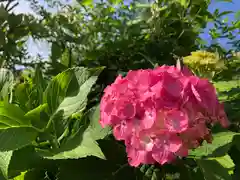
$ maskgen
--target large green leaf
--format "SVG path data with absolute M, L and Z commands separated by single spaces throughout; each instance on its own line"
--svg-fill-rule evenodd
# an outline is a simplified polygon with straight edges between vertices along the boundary
M 232 132 L 228 131 L 230 132 L 223 132 L 217 133 L 213 135 L 213 142 L 210 144 L 204 142 L 203 145 L 194 150 L 190 151 L 189 155 L 192 156 L 194 156 L 194 158 L 200 158 L 203 156 L 215 157 L 216 156 L 222 156 L 226 154 L 230 148 L 232 144 L 233 138 L 235 135 L 239 135 L 236 133 Z
M 44 93 L 44 102 L 47 103 L 48 103 L 49 109 L 49 110 L 51 114 L 55 112 L 61 102 L 62 102 L 66 95 L 68 88 L 69 84 L 71 81 L 74 75 L 74 71 L 73 69 L 69 69 L 59 74 L 55 77 L 52 80 L 49 84 Z
M 49 122 L 53 122 L 53 123 L 57 137 L 61 136 L 64 131 L 66 130 L 68 123 L 68 118 L 75 114 L 76 113 L 81 113 L 85 108 L 87 104 L 88 100 L 88 95 L 90 92 L 92 87 L 95 83 L 97 79 L 99 74 L 102 70 L 102 68 L 93 69 L 89 69 L 81 67 L 77 67 L 79 68 L 73 68 L 71 69 L 74 74 L 71 80 L 71 81 L 68 85 L 68 87 L 64 87 L 68 90 L 65 93 L 66 95 L 54 113 L 51 117 L 51 121 Z
M 0 100 L 5 98 L 8 97 L 9 91 L 10 93 L 13 87 L 14 79 L 13 73 L 10 71 L 6 69 L 2 68 L 0 68 Z
M 95 84 L 99 74 L 100 73 L 102 69 L 99 70 L 99 68 L 91 77 L 89 72 L 87 72 L 88 70 L 84 68 L 85 69 L 76 69 L 76 75 L 78 79 L 79 85 L 78 94 L 74 96 L 68 97 L 65 98 L 59 106 L 56 111 L 56 112 L 63 111 L 63 119 L 65 119 L 77 112 L 80 112 L 84 110 L 87 104 L 87 97 L 90 92 L 93 85 Z
M 31 170 L 35 168 L 39 169 L 42 168 L 46 168 L 46 169 L 50 166 L 51 168 L 55 162 L 45 159 L 44 159 L 40 156 L 38 154 L 33 146 L 27 146 L 25 147 L 20 149 L 13 152 L 9 166 L 8 171 L 8 176 L 10 177 L 14 177 L 18 175 L 22 172 L 25 172 Z
M 202 172 L 204 176 L 205 180 L 232 180 L 231 175 L 229 174 L 227 169 L 225 168 L 215 160 L 197 160 L 197 163 L 201 169 Z
M 0 147 L 0 151 L 6 151 L 18 149 L 25 146 L 29 144 L 35 139 L 37 135 L 37 131 L 31 126 L 29 119 L 28 119 L 24 116 L 24 112 L 17 106 L 8 103 L 0 102 L 0 142 L 1 146 Z
M 12 155 L 13 152 L 11 151 L 7 151 L 3 152 L 0 152 L 0 170 L 3 175 L 7 180 L 8 178 L 8 170 Z
M 60 148 L 53 151 L 52 152 L 48 151 L 38 150 L 38 151 L 44 158 L 51 159 L 77 159 L 89 156 L 94 156 L 98 157 L 102 159 L 105 159 L 105 157 L 97 143 L 92 137 L 90 133 L 82 127 L 82 128 L 79 129 L 77 133 L 71 136 L 66 142 L 67 143 L 62 144 Z
M 15 126 L 17 127 L 13 127 L 5 129 L 0 129 L 0 142 L 1 146 L 0 147 L 0 151 L 7 151 L 19 149 L 25 146 L 30 144 L 35 140 L 37 136 L 37 132 L 34 128 L 30 127 L 19 127 Z
M 96 107 L 91 110 L 93 111 L 91 111 L 89 116 L 90 122 L 88 129 L 90 131 L 91 135 L 93 138 L 93 139 L 97 140 L 102 139 L 111 133 L 111 128 L 109 127 L 102 128 L 99 122 L 100 118 L 100 107 L 99 105 L 97 106 Z
M 26 114 L 18 107 L 18 106 L 4 102 L 0 102 L 0 129 L 2 128 L 13 127 L 17 127 L 22 125 L 23 126 L 30 126 L 30 120 L 23 116 Z

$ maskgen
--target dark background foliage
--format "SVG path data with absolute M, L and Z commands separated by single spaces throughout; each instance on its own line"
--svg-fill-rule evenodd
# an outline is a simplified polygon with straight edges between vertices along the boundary
M 49 7 L 57 7 L 61 10 L 56 13 L 50 13 L 35 0 L 28 0 L 38 16 L 23 14 L 15 14 L 12 10 L 19 4 L 15 0 L 1 0 L 5 3 L 0 6 L 0 66 L 11 71 L 1 71 L 0 82 L 0 99 L 16 104 L 26 113 L 30 113 L 31 117 L 39 117 L 32 122 L 39 129 L 47 127 L 46 131 L 39 133 L 33 143 L 19 149 L 14 150 L 8 165 L 5 164 L 7 156 L 5 151 L 0 151 L 0 172 L 6 177 L 4 169 L 8 171 L 7 178 L 18 180 L 22 179 L 71 180 L 79 179 L 90 180 L 96 179 L 103 180 L 123 179 L 176 180 L 196 180 L 239 179 L 239 138 L 232 139 L 223 135 L 212 146 L 201 149 L 195 157 L 201 156 L 201 159 L 191 157 L 180 159 L 170 165 L 161 166 L 157 165 L 144 165 L 135 169 L 128 165 L 124 146 L 122 142 L 115 141 L 111 134 L 96 134 L 103 137 L 94 139 L 99 145 L 107 160 L 91 156 L 77 159 L 47 159 L 48 155 L 36 150 L 36 148 L 54 153 L 57 147 L 73 139 L 79 130 L 94 126 L 93 122 L 99 122 L 99 110 L 97 105 L 106 86 L 113 82 L 118 74 L 125 75 L 130 69 L 152 68 L 161 64 L 175 65 L 177 61 L 197 50 L 206 50 L 210 52 L 216 52 L 225 63 L 226 69 L 222 70 L 213 80 L 219 94 L 219 98 L 225 102 L 225 107 L 232 124 L 229 130 L 236 135 L 239 131 L 239 114 L 240 100 L 238 83 L 240 62 L 239 49 L 239 41 L 235 32 L 240 28 L 239 20 L 230 25 L 222 21 L 222 17 L 230 12 L 222 12 L 220 9 L 211 14 L 208 9 L 210 0 L 160 0 L 153 3 L 142 3 L 138 1 L 126 2 L 119 0 L 113 0 L 94 2 L 87 0 L 78 1 L 78 3 L 67 5 L 59 1 L 45 0 Z M 56 113 L 49 112 L 52 107 L 46 110 L 44 103 L 54 100 L 56 108 L 66 99 L 70 97 L 78 97 L 82 83 L 94 76 L 98 76 L 96 83 L 88 92 L 81 105 L 84 110 L 80 114 L 77 110 L 64 119 L 66 111 L 60 111 Z M 45 59 L 33 57 L 28 54 L 26 45 L 29 37 L 38 40 L 43 40 L 49 43 L 51 48 L 49 59 Z M 216 43 L 206 45 L 200 35 L 210 22 L 215 24 L 209 32 L 212 39 L 228 38 L 233 45 L 232 50 L 227 50 Z M 90 69 L 89 72 L 80 73 L 79 66 Z M 214 155 L 215 159 L 205 160 L 202 156 Z M 221 162 L 217 157 L 220 151 L 225 156 Z M 19 70 L 16 65 L 23 65 L 26 70 Z M 0 135 L 0 142 L 5 142 L 4 138 Z M 73 100 L 69 100 L 70 104 L 77 103 Z M 213 132 L 220 132 L 217 127 Z M 74 75 L 72 80 L 68 74 Z M 206 155 L 206 150 L 210 150 L 210 153 Z M 1 128 L 1 132 L 7 133 Z M 83 138 L 83 133 L 79 139 Z

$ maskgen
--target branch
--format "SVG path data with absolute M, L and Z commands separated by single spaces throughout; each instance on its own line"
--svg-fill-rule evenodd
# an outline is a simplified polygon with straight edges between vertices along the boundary
M 6 10 L 9 12 L 15 8 L 15 7 L 19 5 L 19 2 L 17 2 L 8 9 L 7 8 L 9 7 L 6 7 Z

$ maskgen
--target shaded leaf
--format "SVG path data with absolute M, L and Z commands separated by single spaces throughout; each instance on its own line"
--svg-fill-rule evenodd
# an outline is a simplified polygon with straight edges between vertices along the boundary
M 0 142 L 1 146 L 0 147 L 0 151 L 7 151 L 19 149 L 30 144 L 36 139 L 37 135 L 37 131 L 31 127 L 19 127 L 15 126 L 17 127 L 13 127 L 5 129 L 0 129 Z
M 0 46 L 2 46 L 6 44 L 6 41 L 5 36 L 6 36 L 4 32 L 1 30 L 0 31 Z M 3 65 L 1 64 L 0 64 L 1 66 Z
M 21 172 L 25 172 L 30 170 L 31 169 L 35 169 L 35 168 L 39 169 L 44 168 L 48 168 L 49 166 L 53 166 L 53 162 L 49 160 L 44 159 L 40 156 L 38 154 L 33 146 L 27 146 L 25 147 L 20 149 L 13 152 L 11 160 L 8 171 L 9 171 L 8 175 L 10 176 L 8 177 L 14 177 L 18 175 L 20 175 Z
M 62 50 L 60 46 L 56 43 L 52 43 L 51 52 L 51 59 L 54 65 L 56 63 L 59 58 L 60 58 L 62 54 Z
M 197 160 L 197 163 L 201 169 L 202 172 L 204 176 L 205 180 L 232 180 L 231 176 L 228 174 L 228 170 L 226 169 L 220 164 L 215 160 Z
M 16 14 L 18 15 L 12 14 L 11 13 L 8 17 L 8 21 L 9 25 L 11 28 L 15 28 L 20 24 L 21 24 L 23 17 L 23 15 L 21 14 Z

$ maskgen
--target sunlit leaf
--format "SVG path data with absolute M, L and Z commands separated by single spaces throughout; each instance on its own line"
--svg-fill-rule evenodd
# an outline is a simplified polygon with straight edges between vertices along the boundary
M 94 156 L 98 157 L 102 159 L 105 159 L 105 157 L 97 143 L 92 137 L 88 130 L 85 131 L 84 132 L 85 128 L 80 128 L 77 133 L 76 133 L 66 141 L 66 143 L 61 146 L 62 147 L 56 150 L 52 152 L 40 150 L 37 151 L 45 158 L 50 159 L 77 159 L 89 156 Z
M 0 68 L 0 100 L 6 99 L 9 95 L 9 93 L 11 93 L 14 83 L 14 77 L 13 73 L 9 70 L 2 68 Z
M 13 152 L 11 151 L 7 151 L 3 152 L 0 152 L 0 170 L 3 175 L 7 180 L 8 178 L 8 170 L 12 155 Z
M 203 156 L 211 156 L 216 157 L 214 156 L 220 157 L 218 156 L 223 156 L 227 153 L 230 148 L 232 144 L 231 144 L 235 135 L 239 135 L 238 134 L 233 132 L 227 131 L 229 132 L 223 132 L 217 133 L 213 135 L 213 139 L 212 143 L 209 143 L 205 142 L 199 147 L 193 150 L 191 150 L 189 154 L 195 158 L 200 158 Z

